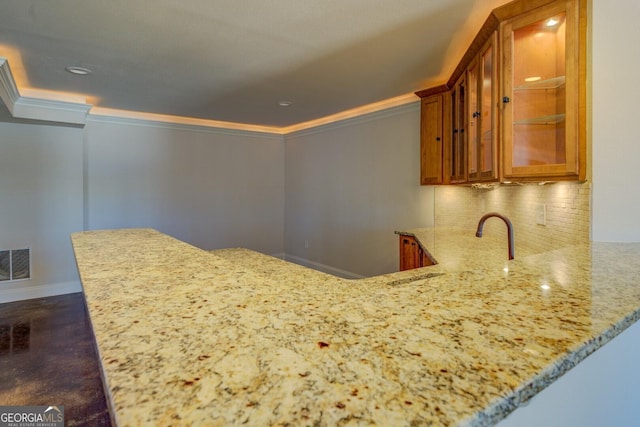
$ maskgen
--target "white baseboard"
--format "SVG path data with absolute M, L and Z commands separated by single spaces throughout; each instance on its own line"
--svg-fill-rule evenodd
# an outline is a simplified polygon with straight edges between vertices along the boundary
M 350 279 L 360 279 L 366 277 L 361 275 L 319 263 L 292 255 L 283 254 L 283 259 L 287 261 L 291 262 L 307 267 L 329 274 L 343 278 Z
M 82 288 L 80 282 L 67 282 L 29 286 L 27 281 L 19 282 L 21 286 L 4 289 L 0 289 L 0 303 L 2 303 L 47 297 L 72 293 L 82 292 Z

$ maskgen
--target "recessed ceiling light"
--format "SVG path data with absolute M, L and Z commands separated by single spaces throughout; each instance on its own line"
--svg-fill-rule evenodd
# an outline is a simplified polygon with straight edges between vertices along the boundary
M 294 102 L 290 101 L 283 100 L 278 102 L 278 105 L 282 107 L 288 107 L 292 105 L 293 103 Z
M 93 70 L 84 67 L 74 66 L 67 66 L 69 67 L 65 67 L 65 70 L 70 73 L 76 75 L 86 75 L 90 74 Z

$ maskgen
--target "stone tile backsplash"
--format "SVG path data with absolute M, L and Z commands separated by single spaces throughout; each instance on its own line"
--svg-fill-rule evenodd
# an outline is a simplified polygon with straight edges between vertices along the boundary
M 533 251 L 543 251 L 578 243 L 584 243 L 590 241 L 590 205 L 591 185 L 588 181 L 583 183 L 567 182 L 559 182 L 540 185 L 536 183 L 519 185 L 498 185 L 492 188 L 476 188 L 464 186 L 439 186 L 435 188 L 435 227 L 467 227 L 474 234 L 479 219 L 485 213 L 494 211 L 507 215 L 514 225 L 516 244 L 523 241 Z M 485 225 L 485 233 L 506 233 L 505 224 L 497 219 L 489 219 Z M 539 225 L 536 221 L 536 214 L 541 204 L 546 207 L 546 225 Z

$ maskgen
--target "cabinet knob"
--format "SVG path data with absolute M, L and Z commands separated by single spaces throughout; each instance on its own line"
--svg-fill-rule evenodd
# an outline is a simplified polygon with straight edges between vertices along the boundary
M 503 103 L 505 103 L 505 104 L 510 102 L 510 98 L 506 96 L 505 95 L 502 99 Z
M 440 141 L 442 139 L 440 137 L 436 137 L 436 141 Z

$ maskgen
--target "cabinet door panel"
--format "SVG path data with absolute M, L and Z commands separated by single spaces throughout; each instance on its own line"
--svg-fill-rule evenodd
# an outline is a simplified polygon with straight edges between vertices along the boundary
M 400 271 L 408 270 L 413 269 L 420 267 L 420 260 L 419 245 L 413 237 L 400 235 L 400 263 L 399 267 Z
M 477 57 L 468 68 L 467 72 L 468 94 L 468 112 L 467 116 L 468 138 L 468 177 L 470 182 L 493 180 L 497 180 L 497 133 L 493 130 L 497 128 L 496 112 L 497 106 L 497 78 L 496 55 L 497 33 L 495 31 L 479 52 Z
M 421 105 L 421 150 L 420 154 L 421 180 L 421 185 L 438 184 L 443 184 L 443 178 L 443 99 L 442 95 L 435 95 L 422 99 Z
M 497 35 L 495 32 L 490 41 L 481 54 L 480 61 L 481 79 L 479 83 L 480 87 L 479 113 L 481 122 L 479 132 L 479 155 L 478 155 L 480 179 L 493 179 L 497 178 L 497 135 L 495 131 L 497 128 L 496 112 L 497 104 L 497 93 L 496 89 L 497 83 L 497 70 L 495 56 L 495 48 Z

